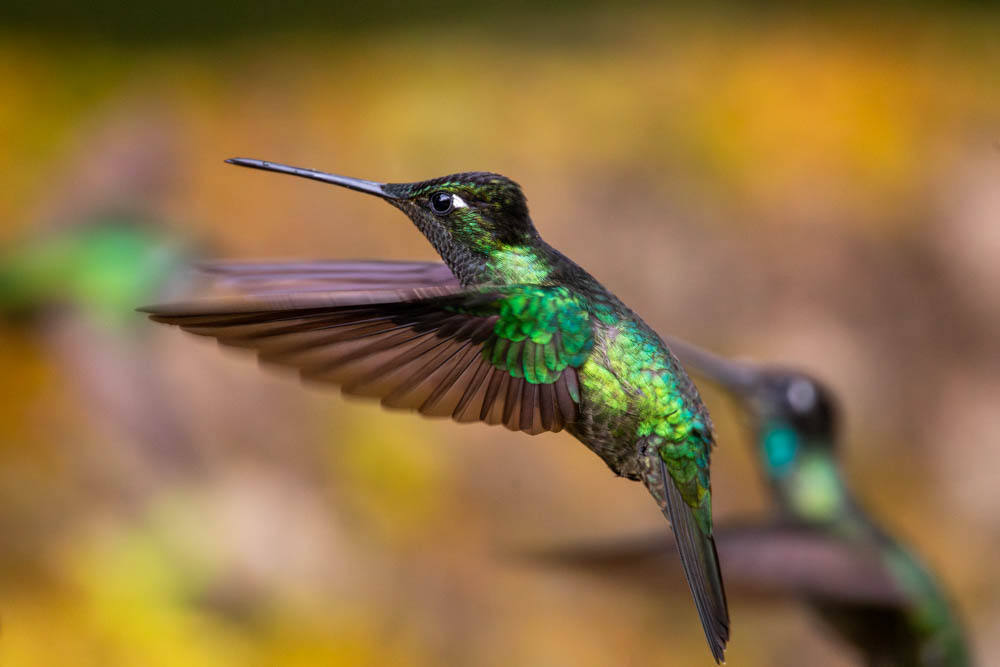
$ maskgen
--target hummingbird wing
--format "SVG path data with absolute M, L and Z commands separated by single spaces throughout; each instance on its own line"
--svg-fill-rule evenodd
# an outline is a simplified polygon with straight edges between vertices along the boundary
M 212 278 L 212 288 L 246 294 L 299 293 L 309 291 L 372 290 L 438 286 L 459 287 L 458 280 L 447 266 L 440 262 L 427 262 L 376 260 L 322 260 L 305 262 L 212 262 L 199 264 L 198 268 Z
M 799 596 L 887 606 L 908 604 L 907 596 L 887 567 L 883 553 L 877 544 L 866 540 L 845 538 L 821 527 L 807 526 L 786 522 L 772 522 L 756 524 L 728 525 L 718 536 L 722 557 L 730 577 L 730 562 L 741 578 L 759 588 Z
M 781 522 L 717 525 L 715 536 L 720 560 L 725 566 L 727 583 L 746 591 L 887 607 L 907 604 L 906 595 L 888 569 L 883 556 L 874 543 L 848 540 L 822 529 Z M 678 555 L 671 537 L 658 534 L 555 547 L 527 553 L 527 557 L 553 565 L 583 569 L 605 575 L 634 580 L 640 585 L 649 586 L 653 580 L 666 586 L 676 582 L 673 568 L 664 565 L 676 562 Z
M 155 321 L 178 325 L 193 333 L 214 337 L 225 344 L 256 350 L 262 360 L 297 368 L 305 379 L 338 384 L 345 393 L 376 397 L 387 407 L 416 410 L 428 416 L 450 416 L 459 422 L 482 421 L 533 434 L 559 430 L 576 419 L 579 399 L 576 368 L 584 363 L 593 344 L 590 316 L 568 289 L 518 284 L 464 290 L 456 286 L 242 295 L 144 308 Z
M 642 480 L 671 523 L 678 554 L 712 653 L 717 663 L 724 661 L 724 651 L 730 635 L 728 607 L 715 542 L 711 532 L 711 514 L 707 491 L 702 504 L 694 506 L 684 498 L 675 478 L 668 469 L 668 465 L 661 453 L 655 435 L 640 439 L 639 447 L 642 467 Z M 705 452 L 712 445 L 704 442 Z M 707 490 L 707 479 L 703 485 Z

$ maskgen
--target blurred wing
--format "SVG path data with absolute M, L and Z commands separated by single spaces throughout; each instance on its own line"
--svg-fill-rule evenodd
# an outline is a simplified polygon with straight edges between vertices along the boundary
M 648 443 L 640 443 L 644 468 L 643 481 L 671 523 L 678 554 L 711 650 L 717 663 L 721 663 L 724 658 L 724 650 L 729 638 L 729 620 L 728 607 L 715 543 L 711 534 L 702 529 L 694 510 L 683 498 L 663 459 L 655 446 Z
M 678 557 L 675 542 L 670 534 L 658 532 L 639 536 L 578 541 L 552 546 L 513 548 L 513 555 L 520 559 L 544 565 L 580 569 L 615 576 L 631 576 L 638 573 L 642 579 L 649 572 L 663 570 L 665 565 L 676 562 Z
M 751 526 L 731 527 L 718 537 L 728 577 L 733 575 L 743 578 L 761 588 L 798 596 L 847 602 L 893 606 L 907 604 L 907 597 L 892 576 L 876 544 L 851 541 L 814 528 L 776 523 Z
M 215 337 L 222 343 L 256 350 L 261 360 L 298 368 L 303 378 L 340 385 L 345 393 L 381 398 L 384 406 L 418 411 L 429 416 L 450 416 L 460 422 L 482 421 L 533 434 L 559 430 L 576 419 L 579 396 L 576 369 L 586 358 L 592 345 L 589 315 L 565 289 L 533 286 L 505 286 L 463 291 L 455 285 L 418 288 L 252 295 L 155 306 L 144 309 L 155 321 L 178 325 L 195 334 Z
M 906 596 L 892 577 L 875 545 L 854 543 L 819 530 L 781 523 L 758 524 L 717 526 L 715 536 L 720 560 L 725 569 L 727 584 L 744 590 L 861 605 L 900 606 L 906 603 Z M 678 554 L 672 539 L 662 535 L 646 536 L 552 548 L 527 555 L 545 563 L 594 571 L 614 576 L 635 577 L 647 585 L 650 579 L 662 580 L 668 569 L 664 566 L 677 560 Z
M 273 263 L 247 262 L 216 262 L 199 264 L 198 269 L 212 278 L 212 286 L 218 289 L 257 295 L 280 293 L 398 289 L 417 287 L 459 287 L 457 279 L 445 264 L 437 262 L 386 261 L 373 260 L 350 260 L 346 261 L 278 262 Z

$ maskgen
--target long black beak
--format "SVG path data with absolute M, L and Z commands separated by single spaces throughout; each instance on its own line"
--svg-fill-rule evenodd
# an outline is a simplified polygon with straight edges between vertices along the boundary
M 735 361 L 728 360 L 677 338 L 669 338 L 667 342 L 669 347 L 687 369 L 692 373 L 720 385 L 726 389 L 738 393 L 749 393 L 755 385 L 759 372 L 750 365 Z
M 227 163 L 250 168 L 293 175 L 336 185 L 357 191 L 375 195 L 383 198 L 392 199 L 397 198 L 385 190 L 385 184 L 365 180 L 346 177 L 310 169 L 295 167 L 261 160 L 244 158 L 233 158 L 225 160 Z

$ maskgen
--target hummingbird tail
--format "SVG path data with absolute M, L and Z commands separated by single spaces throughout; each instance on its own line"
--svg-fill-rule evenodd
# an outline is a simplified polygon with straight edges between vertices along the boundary
M 707 639 L 714 658 L 718 664 L 724 662 L 724 651 L 730 635 L 730 626 L 728 608 L 714 537 L 702 531 L 694 513 L 682 498 L 663 461 L 657 456 L 666 498 L 664 513 L 671 522 L 682 566 L 692 594 Z

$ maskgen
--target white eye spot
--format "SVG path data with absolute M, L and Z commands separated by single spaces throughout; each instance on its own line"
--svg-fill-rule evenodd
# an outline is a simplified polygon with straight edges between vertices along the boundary
M 799 379 L 792 382 L 787 389 L 786 397 L 793 409 L 800 413 L 807 413 L 813 409 L 817 400 L 816 390 L 812 383 L 807 380 Z
M 458 195 L 452 195 L 452 202 L 453 208 L 468 208 L 468 204 Z

